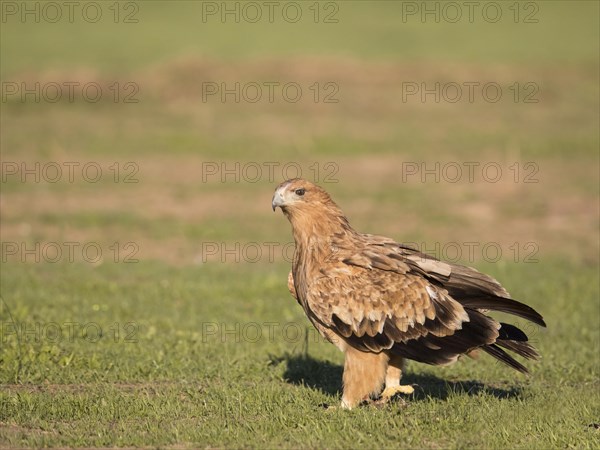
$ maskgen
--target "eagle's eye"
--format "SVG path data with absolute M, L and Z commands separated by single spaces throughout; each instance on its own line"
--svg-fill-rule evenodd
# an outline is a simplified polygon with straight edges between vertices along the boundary
M 305 194 L 305 190 L 304 188 L 300 188 L 295 190 L 295 194 L 299 196 L 303 196 Z

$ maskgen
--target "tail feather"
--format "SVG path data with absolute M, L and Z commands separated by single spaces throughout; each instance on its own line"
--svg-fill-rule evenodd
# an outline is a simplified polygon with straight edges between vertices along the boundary
M 534 347 L 529 344 L 525 342 L 521 342 L 510 340 L 502 340 L 500 339 L 496 341 L 497 346 L 498 345 L 512 351 L 525 358 L 535 360 L 539 359 L 540 355 Z
M 495 344 L 484 346 L 480 348 L 497 359 L 522 373 L 527 374 L 529 373 L 528 369 L 513 358 L 503 350 Z M 499 344 L 501 342 L 496 342 Z

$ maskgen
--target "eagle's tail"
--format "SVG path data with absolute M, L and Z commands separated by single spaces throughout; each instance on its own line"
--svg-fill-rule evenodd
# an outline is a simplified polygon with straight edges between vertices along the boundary
M 504 349 L 511 351 L 527 359 L 532 359 L 537 360 L 540 356 L 536 349 L 528 343 L 528 337 L 522 330 L 513 325 L 505 323 L 500 323 L 499 335 L 494 343 L 482 346 L 482 350 L 511 367 L 523 373 L 529 373 L 526 367 L 521 364 L 508 353 Z M 470 309 L 483 310 L 490 310 L 502 312 L 522 317 L 532 322 L 544 327 L 546 326 L 542 316 L 531 307 L 515 300 L 503 297 L 491 295 L 475 298 L 464 298 L 459 300 L 463 307 Z
M 485 352 L 513 368 L 525 374 L 529 373 L 526 367 L 522 365 L 500 347 L 511 351 L 527 359 L 532 359 L 537 360 L 540 356 L 536 349 L 528 343 L 528 337 L 521 329 L 509 324 L 501 323 L 500 334 L 495 343 L 481 347 Z

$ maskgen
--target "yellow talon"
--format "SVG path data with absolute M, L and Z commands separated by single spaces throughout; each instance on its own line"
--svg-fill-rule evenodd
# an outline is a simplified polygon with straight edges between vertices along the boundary
M 410 385 L 400 385 L 396 386 L 392 386 L 386 387 L 384 391 L 382 392 L 381 397 L 387 399 L 391 399 L 395 395 L 399 393 L 408 395 L 414 393 L 414 388 Z

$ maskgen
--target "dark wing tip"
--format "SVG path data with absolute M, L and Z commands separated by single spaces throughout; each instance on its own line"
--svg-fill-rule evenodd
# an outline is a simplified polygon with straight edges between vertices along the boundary
M 517 361 L 495 344 L 480 347 L 487 353 L 511 367 L 515 369 L 524 374 L 529 374 L 528 369 Z
M 489 310 L 503 312 L 525 318 L 543 327 L 547 326 L 541 314 L 531 307 L 514 299 L 496 296 L 480 296 L 482 297 L 461 298 L 457 300 L 465 307 L 476 309 L 487 309 Z

